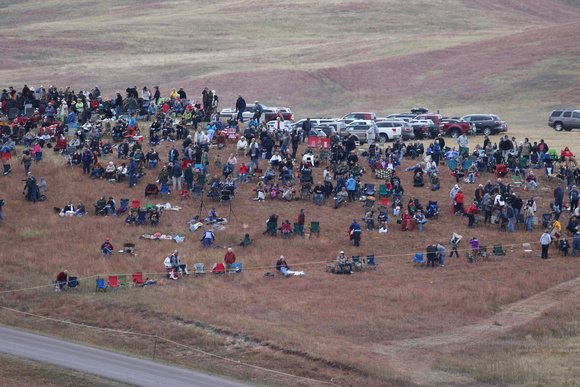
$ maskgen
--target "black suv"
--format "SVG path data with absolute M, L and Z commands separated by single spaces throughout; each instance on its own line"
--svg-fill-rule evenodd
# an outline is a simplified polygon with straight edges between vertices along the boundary
M 471 114 L 471 115 L 462 116 L 461 120 L 471 123 L 475 126 L 477 133 L 482 133 L 487 136 L 492 134 L 496 134 L 502 132 L 506 132 L 508 129 L 506 123 L 501 120 L 498 116 L 490 114 Z
M 553 128 L 557 131 L 561 131 L 563 130 L 570 131 L 575 128 L 580 128 L 580 110 L 562 109 L 552 111 L 552 112 L 549 118 L 548 125 Z

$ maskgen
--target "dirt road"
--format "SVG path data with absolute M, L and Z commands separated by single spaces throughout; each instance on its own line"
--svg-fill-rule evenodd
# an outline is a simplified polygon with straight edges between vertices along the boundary
M 241 383 L 205 374 L 114 353 L 91 347 L 8 328 L 0 327 L 0 351 L 9 354 L 55 365 L 139 386 L 193 386 L 208 387 L 212 386 L 235 387 L 248 386 Z

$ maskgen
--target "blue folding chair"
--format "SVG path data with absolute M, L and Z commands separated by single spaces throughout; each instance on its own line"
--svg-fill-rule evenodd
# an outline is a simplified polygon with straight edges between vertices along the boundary
M 80 284 L 77 278 L 79 277 L 77 277 L 69 276 L 67 285 L 69 289 L 74 290 L 78 290 L 78 288 Z
M 239 262 L 237 262 L 232 264 L 232 273 L 238 273 L 236 274 L 243 273 L 243 264 Z
M 426 263 L 426 261 L 424 258 L 422 253 L 416 253 L 413 259 L 413 263 L 415 263 L 415 266 Z
M 107 286 L 104 279 L 97 278 L 96 281 L 96 292 L 98 292 L 100 290 L 104 292 L 106 292 Z
M 35 154 L 35 158 L 34 161 L 38 162 L 42 160 L 43 159 L 43 155 L 41 151 L 37 151 Z
M 171 194 L 171 190 L 169 184 L 161 184 L 161 189 L 159 191 L 160 194 Z
M 375 256 L 373 255 L 367 255 L 366 260 L 366 267 L 375 271 L 378 266 L 378 265 L 375 261 Z

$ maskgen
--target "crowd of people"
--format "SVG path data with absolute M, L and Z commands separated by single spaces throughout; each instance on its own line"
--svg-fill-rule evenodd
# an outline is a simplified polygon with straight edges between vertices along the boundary
M 456 182 L 450 192 L 452 214 L 466 216 L 468 229 L 480 224 L 494 224 L 512 234 L 522 218 L 527 231 L 533 231 L 537 208 L 534 196 L 522 197 L 525 192 L 535 192 L 541 184 L 539 177 L 545 172 L 547 179 L 558 179 L 550 209 L 553 219 L 546 225 L 551 243 L 556 242 L 567 253 L 570 248 L 568 241 L 561 238 L 560 214 L 567 209 L 571 213 L 566 230 L 574 236 L 578 232 L 580 168 L 574 155 L 567 146 L 559 154 L 542 139 L 533 143 L 527 138 L 517 142 L 515 137 L 502 136 L 497 143 L 485 136 L 482 143 L 471 147 L 470 139 L 463 133 L 450 148 L 441 134 L 428 144 L 419 141 L 406 143 L 400 139 L 385 148 L 373 141 L 364 152 L 359 150 L 355 137 L 347 134 L 342 139 L 336 132 L 329 136 L 328 148 L 313 149 L 307 145 L 301 155 L 297 152 L 311 131 L 310 119 L 306 121 L 300 130 L 285 122 L 281 113 L 273 126 L 262 119 L 262 105 L 255 101 L 253 118 L 243 126 L 246 103 L 241 94 L 236 101 L 236 117 L 224 122 L 218 111 L 219 99 L 215 91 L 204 88 L 199 101 L 188 99 L 184 89 L 173 89 L 166 98 L 157 87 L 138 90 L 132 87 L 108 100 L 98 87 L 76 93 L 69 88 L 30 88 L 25 85 L 21 91 L 10 88 L 1 94 L 2 112 L 18 109 L 18 116 L 3 132 L 1 152 L 12 153 L 22 144 L 21 162 L 25 170 L 25 194 L 29 201 L 39 201 L 47 189 L 44 179 L 38 182 L 30 170 L 35 156 L 45 148 L 51 148 L 70 158 L 70 163 L 81 165 L 89 179 L 101 179 L 121 183 L 126 180 L 132 189 L 147 175 L 153 175 L 155 183 L 147 184 L 147 190 L 188 197 L 198 184 L 217 195 L 228 187 L 234 192 L 239 185 L 257 181 L 255 188 L 257 202 L 278 199 L 288 202 L 312 195 L 313 205 L 322 206 L 332 198 L 334 209 L 346 209 L 350 203 L 363 201 L 367 207 L 362 218 L 355 217 L 348 227 L 349 239 L 354 247 L 360 247 L 363 232 L 389 232 L 388 222 L 395 219 L 402 231 L 424 231 L 427 223 L 441 212 L 433 193 L 440 189 L 444 168 L 449 168 Z M 119 214 L 120 209 L 128 210 L 126 224 L 144 223 L 139 210 L 117 205 L 114 199 L 103 196 L 95 204 L 95 215 Z M 305 216 L 303 208 L 297 216 L 297 228 L 293 230 L 288 219 L 278 228 L 276 214 L 268 218 L 266 230 L 280 230 L 284 239 L 294 232 L 300 236 L 304 234 Z M 415 195 L 404 201 L 405 189 L 401 179 L 406 171 L 411 172 L 413 187 L 425 187 L 423 199 Z M 62 216 L 80 216 L 88 213 L 80 200 L 75 207 L 72 200 L 58 213 Z M 236 148 L 223 162 L 215 150 L 225 147 L 229 137 Z M 146 220 L 157 226 L 161 212 L 156 208 L 146 210 Z M 213 231 L 207 230 L 200 239 L 207 249 L 216 240 Z M 515 181 L 505 184 L 509 173 L 520 178 L 524 193 L 514 186 Z M 383 183 L 378 196 L 368 187 L 377 180 Z M 157 149 L 162 142 L 170 143 L 168 153 L 160 154 Z M 444 257 L 439 244 L 433 244 L 437 252 L 427 252 Z M 484 183 L 482 176 L 490 172 L 496 176 Z M 379 198 L 389 198 L 392 202 L 386 206 Z M 412 165 L 403 170 L 402 165 L 410 159 Z M 218 173 L 209 174 L 211 162 Z M 466 185 L 473 185 L 473 199 Z M 542 246 L 548 240 L 542 235 Z M 113 160 L 103 161 L 109 154 Z M 34 110 L 28 115 L 27 106 Z

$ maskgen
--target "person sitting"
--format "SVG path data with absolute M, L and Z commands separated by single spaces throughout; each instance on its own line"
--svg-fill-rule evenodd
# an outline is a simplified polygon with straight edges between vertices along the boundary
M 470 167 L 468 169 L 468 175 L 469 183 L 475 183 L 476 179 L 477 172 L 477 167 L 476 163 L 472 163 Z
M 63 208 L 59 215 L 60 216 L 62 217 L 67 216 L 73 216 L 75 213 L 74 207 L 72 203 L 73 202 L 69 200 L 68 204 Z
M 116 175 L 116 167 L 113 162 L 114 161 L 110 161 L 105 169 L 103 177 L 108 180 L 115 179 Z
M 210 230 L 206 231 L 204 231 L 202 238 L 200 241 L 205 245 L 206 249 L 209 249 L 214 241 L 215 241 L 215 237 L 214 233 Z
M 340 253 L 338 257 L 337 258 L 337 263 L 340 269 L 340 273 L 345 273 L 344 267 L 348 265 L 350 269 L 347 273 L 353 274 L 353 267 L 352 263 L 348 262 L 348 258 L 349 257 L 345 256 L 344 251 L 340 251 Z
M 294 190 L 292 186 L 290 184 L 286 184 L 283 188 L 283 190 L 282 197 L 288 202 L 292 201 L 293 197 Z
M 81 216 L 87 214 L 85 207 L 81 200 L 79 200 L 78 203 L 77 208 L 75 214 L 75 216 Z
M 564 238 L 560 241 L 559 245 L 559 249 L 563 254 L 564 256 L 568 256 L 569 248 L 570 250 L 570 245 L 566 238 Z
M 208 214 L 208 218 L 205 219 L 205 221 L 211 224 L 212 223 L 223 221 L 224 219 L 220 217 L 215 209 L 215 207 L 212 207 Z
M 381 211 L 378 216 L 377 220 L 379 227 L 379 233 L 388 232 L 388 217 L 386 211 Z
M 264 175 L 264 184 L 266 184 L 266 185 L 270 183 L 270 180 L 272 180 L 276 178 L 276 173 L 273 167 L 271 166 L 269 166 Z
M 95 208 L 95 215 L 107 215 L 108 212 L 106 208 L 107 202 L 104 195 L 96 202 L 98 203 L 94 204 Z
M 366 224 L 366 230 L 374 230 L 375 225 L 374 214 L 374 210 L 369 210 L 364 216 L 364 220 Z
M 407 210 L 403 215 L 401 221 L 401 231 L 413 231 L 415 228 L 415 219 L 411 217 L 411 216 Z
M 107 256 L 109 259 L 114 249 L 112 244 L 110 243 L 109 238 L 106 238 L 105 242 L 101 245 L 101 249 L 102 253 L 103 254 Z
M 149 145 L 154 146 L 159 145 L 161 139 L 160 138 L 156 131 L 155 133 L 154 133 L 150 136 Z
M 94 166 L 93 170 L 91 171 L 90 178 L 93 179 L 100 178 L 103 173 L 105 169 L 103 167 L 100 163 L 101 162 L 97 162 Z
M 454 175 L 456 179 L 456 181 L 458 184 L 461 177 L 462 179 L 465 175 L 465 173 L 463 167 L 461 163 L 457 163 L 457 165 L 454 171 Z
M 58 287 L 58 291 L 62 290 L 67 284 L 68 282 L 68 272 L 69 271 L 65 270 L 58 273 L 56 279 L 56 283 Z
M 156 226 L 157 228 L 160 217 L 160 213 L 157 207 L 158 206 L 154 206 L 149 216 L 151 226 Z
M 537 186 L 537 180 L 533 173 L 533 171 L 530 171 L 530 173 L 526 178 L 526 182 L 532 187 L 532 191 L 536 191 L 535 190 Z
M 438 190 L 440 187 L 440 181 L 439 177 L 437 173 L 433 173 L 430 178 L 431 186 L 431 190 L 434 191 Z
M 575 166 L 578 166 L 578 162 L 576 161 L 575 157 L 569 149 L 568 147 L 565 147 L 563 151 L 561 152 L 561 156 L 562 160 L 566 163 L 564 164 L 569 167 L 570 162 L 573 162 Z
M 249 169 L 247 165 L 243 162 L 242 162 L 239 169 L 238 178 L 240 182 L 245 182 L 247 176 L 248 170 Z
M 424 211 L 418 210 L 420 211 L 415 212 L 414 216 L 415 224 L 417 224 L 419 228 L 419 231 L 422 231 L 422 227 L 427 221 L 423 212 Z
M 337 209 L 341 203 L 346 202 L 347 198 L 348 198 L 348 194 L 346 190 L 346 187 L 342 187 L 342 188 L 337 194 L 335 200 L 336 198 L 336 203 L 334 207 L 334 209 Z
M 283 255 L 281 255 L 279 260 L 277 260 L 276 265 L 276 270 L 281 272 L 285 277 L 289 277 L 290 274 L 288 272 L 289 268 L 287 264 Z
M 285 239 L 290 238 L 291 229 L 291 225 L 289 221 L 290 220 L 285 220 L 282 225 L 281 227 L 282 239 Z
M 403 207 L 402 202 L 400 198 L 396 198 L 393 202 L 392 206 L 391 206 L 393 209 L 393 216 L 398 217 L 402 208 Z

